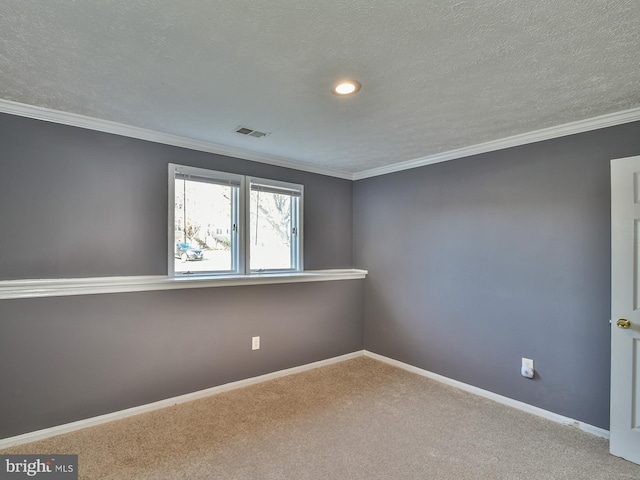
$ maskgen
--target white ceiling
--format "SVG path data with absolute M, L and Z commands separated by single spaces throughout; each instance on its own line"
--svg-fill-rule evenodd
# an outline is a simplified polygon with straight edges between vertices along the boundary
M 640 2 L 636 0 L 605 1 L 421 0 L 280 0 L 268 1 L 136 0 L 2 0 L 0 7 L 0 99 L 98 118 L 220 145 L 300 164 L 301 168 L 320 168 L 348 174 L 366 171 L 524 133 L 640 107 Z M 332 84 L 343 77 L 360 80 L 363 89 L 354 97 L 340 98 L 330 93 Z M 239 124 L 272 134 L 259 140 L 233 133 Z

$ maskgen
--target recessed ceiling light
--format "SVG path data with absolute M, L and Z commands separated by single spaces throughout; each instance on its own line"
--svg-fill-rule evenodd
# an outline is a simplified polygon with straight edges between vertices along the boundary
M 359 91 L 361 87 L 360 83 L 354 80 L 346 80 L 348 81 L 343 81 L 334 86 L 332 92 L 337 95 L 342 96 L 353 94 Z

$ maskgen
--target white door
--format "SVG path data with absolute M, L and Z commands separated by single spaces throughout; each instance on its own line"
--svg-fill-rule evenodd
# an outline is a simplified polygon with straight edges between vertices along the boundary
M 611 165 L 612 264 L 611 396 L 610 453 L 640 464 L 640 156 L 612 160 Z

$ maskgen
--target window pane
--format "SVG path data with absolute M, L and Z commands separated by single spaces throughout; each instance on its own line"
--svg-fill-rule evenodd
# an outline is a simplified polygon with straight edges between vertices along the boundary
M 297 201 L 290 195 L 251 190 L 250 199 L 250 270 L 273 269 L 291 269 L 292 202 Z
M 233 269 L 232 242 L 232 203 L 235 187 L 220 184 L 175 178 L 175 212 L 174 216 L 175 224 L 174 228 L 175 234 L 175 273 L 212 271 L 229 271 Z

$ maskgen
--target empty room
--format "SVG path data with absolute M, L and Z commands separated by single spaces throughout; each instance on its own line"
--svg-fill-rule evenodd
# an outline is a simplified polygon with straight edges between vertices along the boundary
M 640 61 L 640 5 L 634 0 L 580 2 L 465 0 L 383 2 L 378 0 L 168 2 L 2 0 L 0 7 L 0 479 L 640 479 Z

